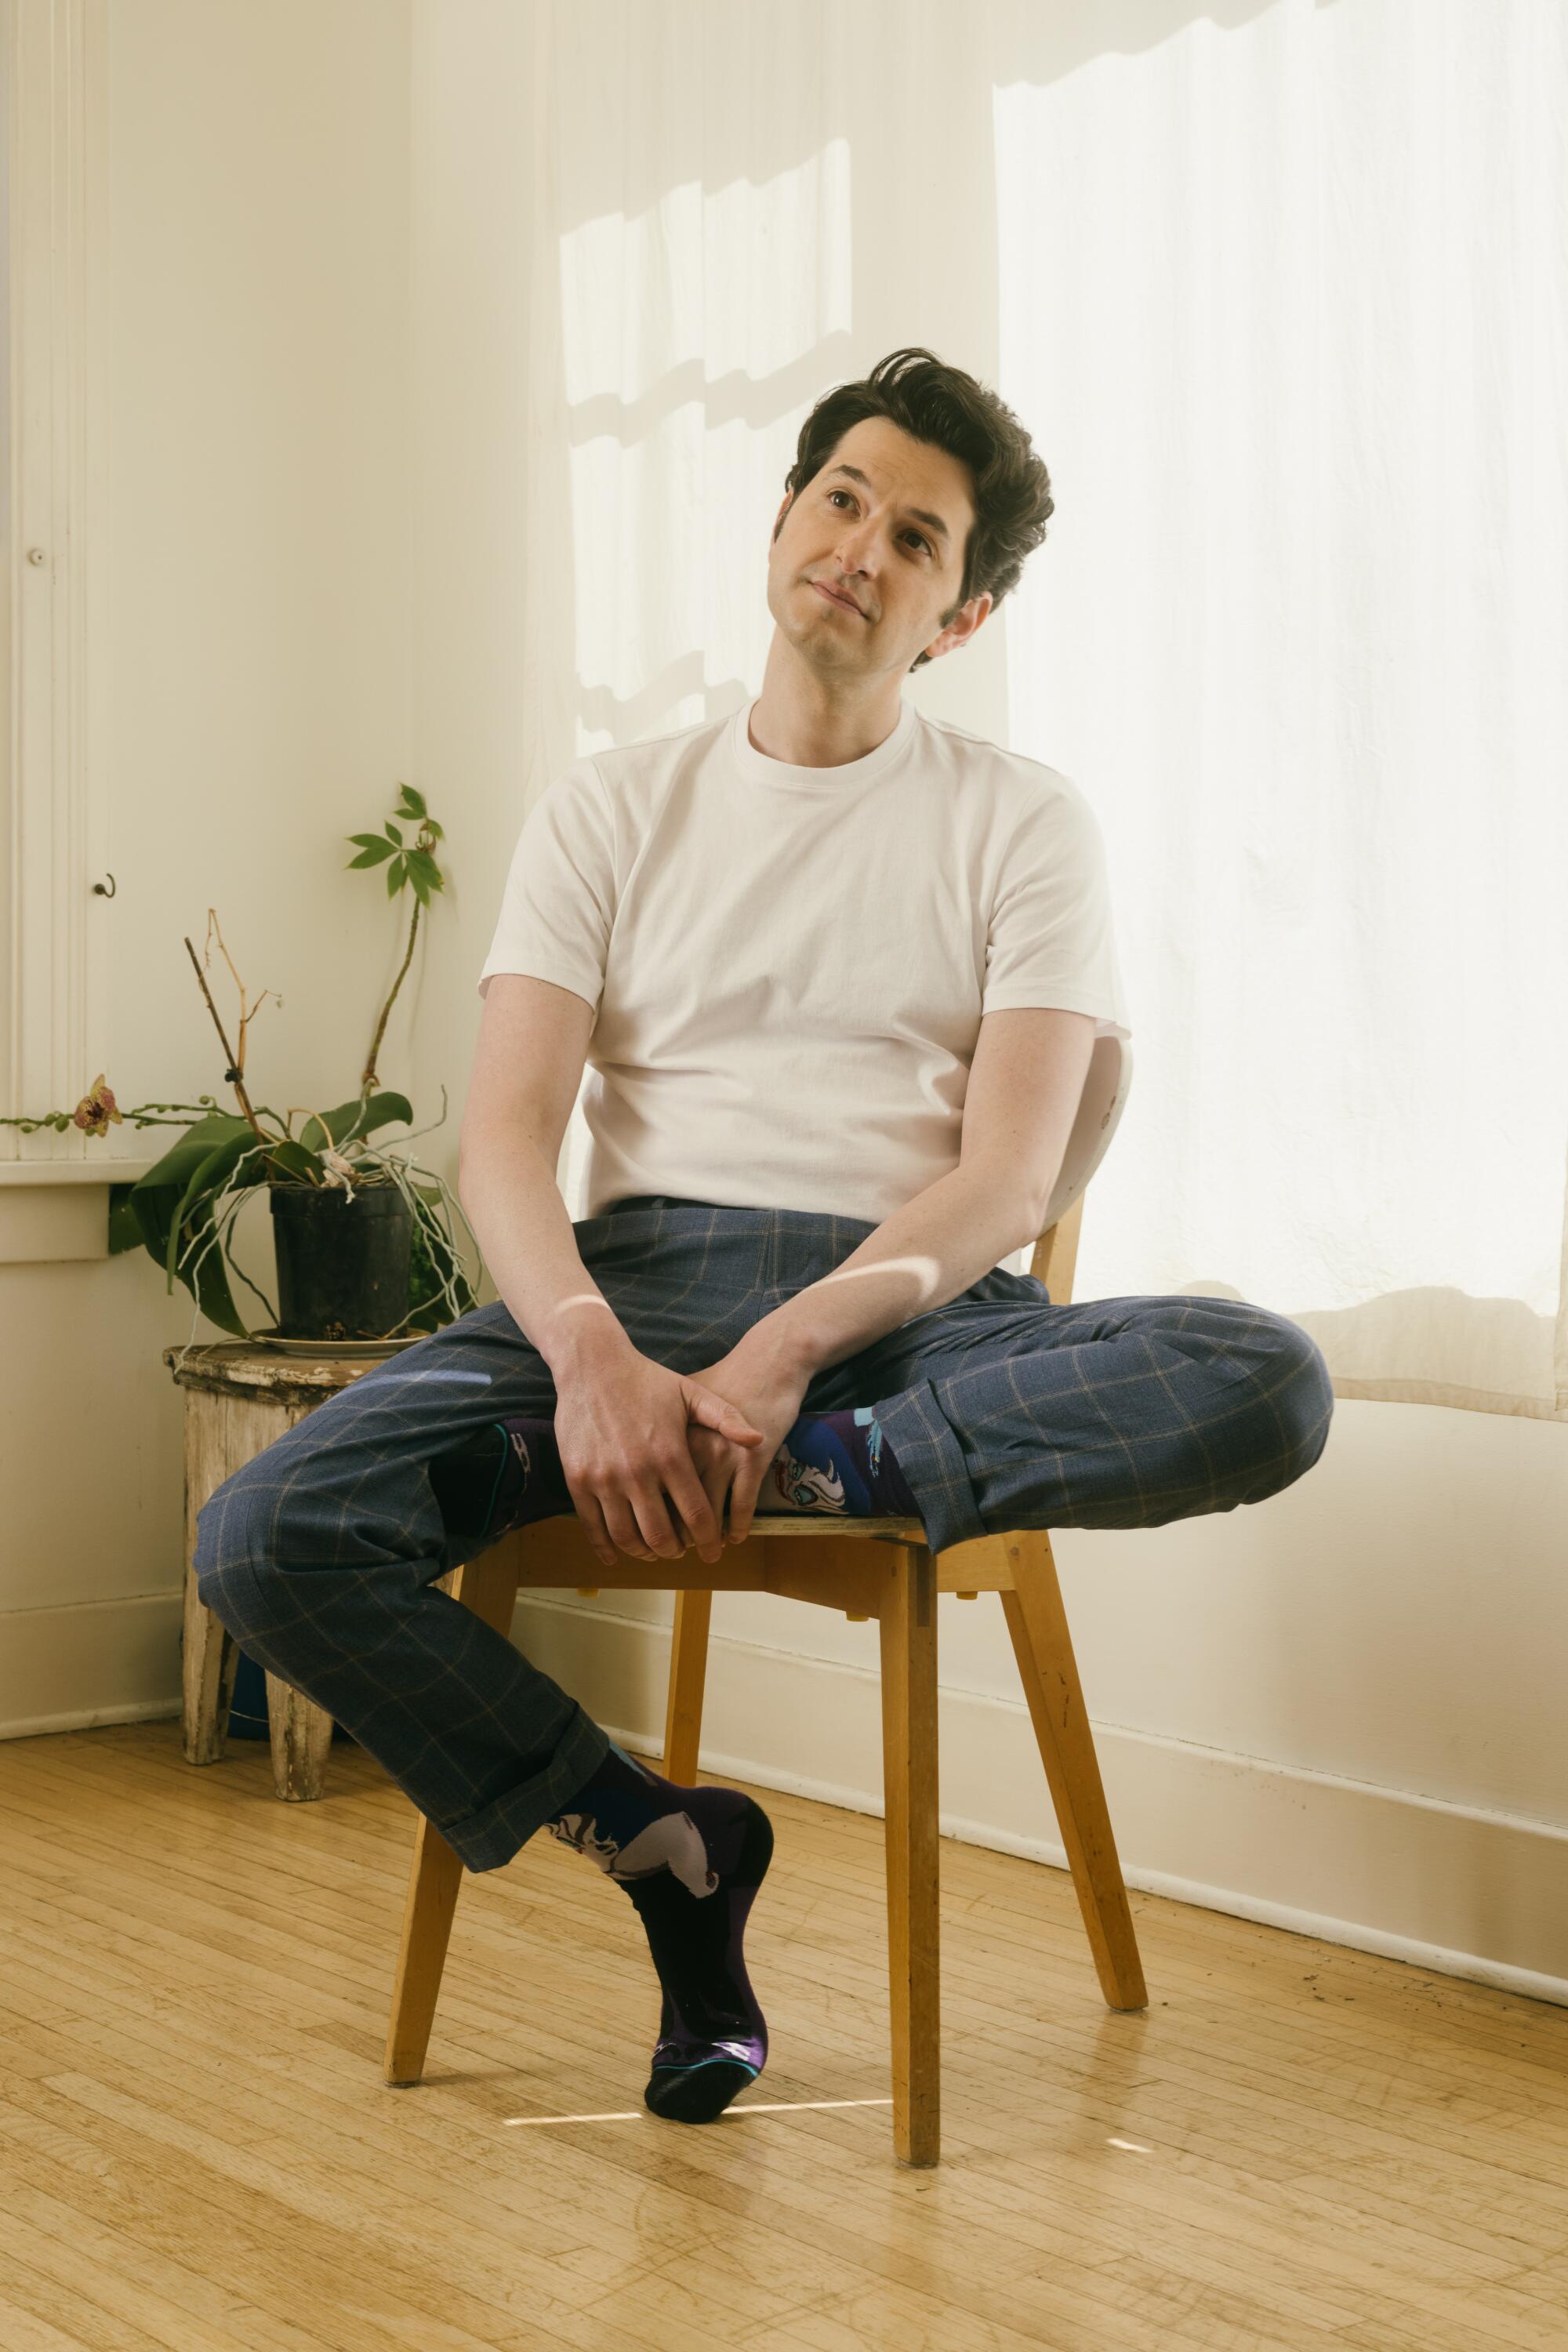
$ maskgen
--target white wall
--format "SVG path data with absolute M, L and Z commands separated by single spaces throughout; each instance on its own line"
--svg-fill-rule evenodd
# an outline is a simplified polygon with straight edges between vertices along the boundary
M 452 877 L 382 1066 L 430 1117 L 448 1087 L 448 1147 L 426 1150 L 448 1176 L 479 1006 L 474 986 L 525 801 L 570 747 L 573 700 L 531 582 L 570 572 L 529 343 L 549 331 L 533 247 L 531 51 L 524 14 L 498 1 L 223 9 L 145 0 L 114 17 L 113 730 L 125 994 L 114 1067 L 127 1098 L 216 1089 L 214 1054 L 179 940 L 216 902 L 247 983 L 282 990 L 252 1027 L 254 1062 L 300 1094 L 342 1092 L 395 961 L 384 901 L 334 862 L 338 835 L 378 822 L 405 776 L 447 827 Z M 1552 1424 L 1432 1408 L 1341 1402 L 1327 1453 L 1307 1479 L 1265 1505 L 1142 1532 L 1061 1531 L 1054 1542 L 1128 1877 L 1134 1883 L 1568 2000 L 1568 1731 L 1561 1701 L 1568 1444 Z M 0 1430 L 9 1449 L 0 1723 L 15 1729 L 173 1708 L 179 1559 L 179 1412 L 156 1351 L 190 1324 L 142 1255 L 100 1265 L 0 1269 L 0 1311 L 16 1336 L 0 1368 Z M 703 1766 L 873 1809 L 879 1801 L 874 1631 L 787 1601 L 719 1596 Z M 945 1826 L 1021 1853 L 1059 1853 L 998 1607 L 942 1602 L 942 1769 Z M 858 221 L 857 239 L 889 238 L 857 331 L 866 354 L 920 341 L 992 371 L 985 278 L 943 203 L 870 157 L 859 184 L 898 194 L 899 219 Z M 669 1604 L 634 1594 L 594 1603 L 542 1595 L 519 1609 L 518 1637 L 619 1736 L 658 1746 Z M 1002 631 L 911 687 L 923 708 L 1000 733 Z M 1090 1189 L 1081 1262 L 1102 1294 L 1143 1286 L 1096 1235 Z M 1114 1149 L 1138 1151 L 1137 1088 Z
M 249 1025 L 246 1072 L 254 1097 L 279 1108 L 351 1097 L 403 945 L 378 876 L 346 872 L 347 834 L 379 825 L 411 769 L 409 450 L 409 20 L 396 0 L 141 1 L 106 10 L 104 216 L 100 222 L 103 370 L 89 428 L 102 458 L 107 507 L 89 519 L 87 560 L 100 567 L 103 636 L 89 644 L 110 815 L 105 864 L 116 877 L 105 1066 L 121 1104 L 228 1096 L 221 1049 L 182 940 L 202 950 L 210 906 L 251 1000 L 275 990 Z M 108 1260 L 0 1265 L 0 1447 L 4 1447 L 5 1540 L 0 1552 L 0 1727 L 165 1712 L 177 1688 L 182 1537 L 181 1402 L 158 1350 L 191 1336 L 192 1301 L 139 1251 Z M 267 1206 L 258 1199 L 237 1221 L 235 1255 L 275 1300 Z M 411 972 L 380 1060 L 388 1082 L 410 1079 Z M 238 1001 L 215 945 L 208 982 L 234 1039 Z M 148 1128 L 140 1147 L 155 1154 L 172 1135 Z

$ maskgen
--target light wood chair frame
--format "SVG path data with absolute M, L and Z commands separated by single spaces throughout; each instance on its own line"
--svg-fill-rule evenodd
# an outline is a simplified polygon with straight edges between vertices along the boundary
M 710 1566 L 693 1551 L 680 1560 L 598 1559 L 574 1515 L 517 1529 L 441 1580 L 444 1589 L 508 1635 L 521 1587 L 674 1590 L 676 1605 L 661 1770 L 679 1786 L 697 1785 L 712 1591 L 756 1591 L 813 1601 L 879 1624 L 894 2152 L 900 2164 L 930 2168 L 940 2159 L 940 2096 L 937 1595 L 999 1593 L 1103 1997 L 1114 2011 L 1146 2007 L 1144 1977 L 1047 1533 L 990 1534 L 932 1554 L 918 1519 L 757 1513 L 749 1538 Z M 421 2080 L 464 1866 L 426 1817 L 416 1813 L 413 1860 L 384 2058 L 386 2082 L 407 2086 Z M 1037 1241 L 1029 1268 L 1058 1304 L 1069 1301 L 1082 1210 L 1082 1194 Z

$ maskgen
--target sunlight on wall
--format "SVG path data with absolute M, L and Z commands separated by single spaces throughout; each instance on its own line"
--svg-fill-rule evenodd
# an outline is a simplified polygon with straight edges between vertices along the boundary
M 806 161 L 760 184 L 738 179 L 710 191 L 689 182 L 668 189 L 640 215 L 604 215 L 566 232 L 559 243 L 563 373 L 568 415 L 576 676 L 588 695 L 605 695 L 605 722 L 580 727 L 577 752 L 678 730 L 736 705 L 757 688 L 773 625 L 765 604 L 766 541 L 800 425 L 821 384 L 781 410 L 773 383 L 852 321 L 848 143 L 834 137 Z

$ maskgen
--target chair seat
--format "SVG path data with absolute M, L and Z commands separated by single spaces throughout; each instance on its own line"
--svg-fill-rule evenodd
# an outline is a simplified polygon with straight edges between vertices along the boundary
M 751 1528 L 755 1534 L 772 1537 L 805 1536 L 809 1537 L 878 1537 L 900 1542 L 925 1544 L 924 1524 L 916 1517 L 863 1516 L 800 1512 L 754 1513 Z
M 677 1559 L 617 1553 L 608 1565 L 595 1556 L 581 1520 L 570 1513 L 534 1522 L 502 1537 L 495 1549 L 508 1558 L 520 1588 L 574 1588 L 584 1594 L 608 1590 L 766 1591 L 840 1605 L 853 1613 L 876 1612 L 893 1556 L 906 1550 L 930 1561 L 935 1591 L 971 1597 L 982 1591 L 1007 1591 L 1014 1587 L 1014 1556 L 1022 1537 L 985 1534 L 930 1555 L 921 1521 L 908 1516 L 856 1517 L 824 1513 L 784 1512 L 755 1514 L 744 1542 L 725 1545 L 718 1560 L 709 1563 L 690 1548 Z

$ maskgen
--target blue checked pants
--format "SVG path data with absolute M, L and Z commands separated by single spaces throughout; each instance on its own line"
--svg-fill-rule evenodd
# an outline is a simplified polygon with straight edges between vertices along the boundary
M 452 1536 L 437 1500 L 427 1465 L 506 1415 L 553 1419 L 556 1394 L 548 1367 L 500 1301 L 481 1307 L 383 1362 L 313 1410 L 216 1490 L 198 1516 L 195 1566 L 200 1597 L 251 1655 L 331 1713 L 378 1760 L 472 1871 L 499 1867 L 593 1775 L 609 1738 L 570 1695 L 434 1580 L 494 1538 Z M 1268 1499 L 1315 1465 L 1326 1443 L 1334 1398 L 1321 1350 L 1293 1321 L 1245 1302 L 1185 1295 L 1112 1297 L 1057 1307 L 1037 1279 L 998 1270 L 812 1378 L 801 1405 L 809 1413 L 870 1404 L 914 1495 L 933 1550 L 995 1530 L 1148 1527 Z M 718 1360 L 773 1307 L 831 1271 L 876 1228 L 852 1217 L 638 1196 L 574 1225 L 582 1260 L 639 1351 L 689 1374 Z

